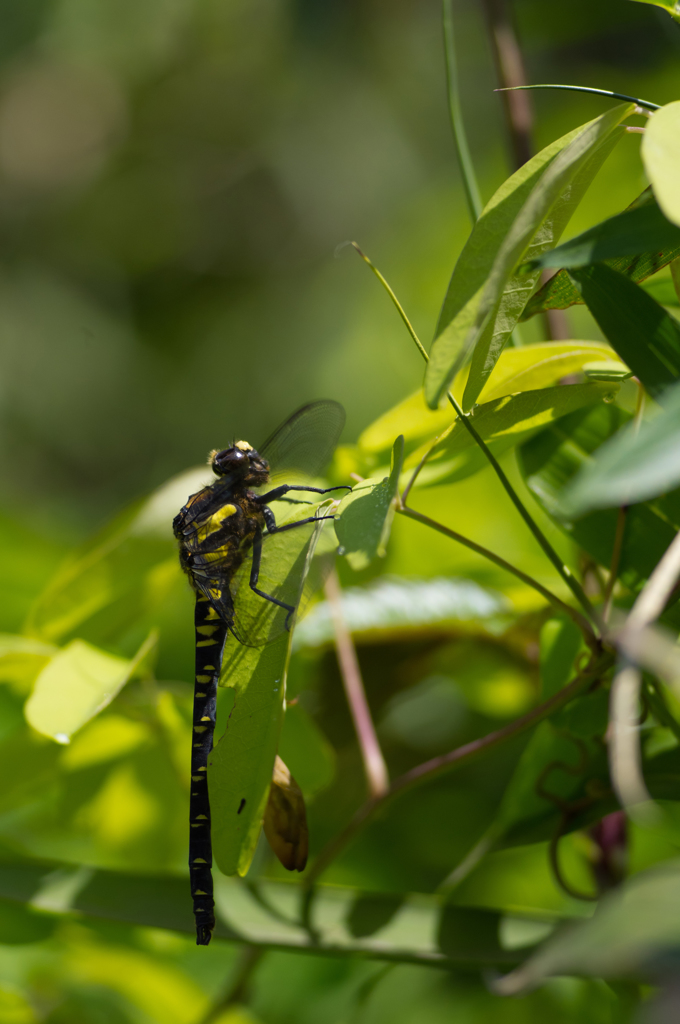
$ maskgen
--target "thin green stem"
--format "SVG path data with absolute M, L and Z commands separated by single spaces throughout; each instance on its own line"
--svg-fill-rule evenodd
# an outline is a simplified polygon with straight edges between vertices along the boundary
M 535 521 L 515 490 L 499 463 L 471 422 L 471 417 L 465 415 L 451 392 L 447 392 L 448 399 L 464 427 L 470 434 L 476 445 L 480 447 L 517 510 L 538 543 L 582 607 L 594 623 L 598 622 L 596 613 L 581 586 L 571 571 L 562 561 Z M 429 356 L 394 292 L 384 277 L 357 244 L 352 242 L 354 248 L 378 279 L 386 290 L 424 360 L 429 362 Z M 409 490 L 414 483 L 416 473 L 409 484 Z
M 617 580 L 625 530 L 627 511 L 627 506 L 621 506 L 618 511 L 617 521 L 614 540 L 612 556 L 610 564 L 610 572 L 605 591 L 602 618 L 603 623 L 608 623 L 612 604 L 614 587 Z
M 463 425 L 468 431 L 477 445 L 481 448 L 515 507 L 538 543 L 557 571 L 574 595 L 591 620 L 597 623 L 597 614 L 580 584 L 571 571 L 563 562 L 535 521 L 515 490 L 498 461 L 474 426 L 470 416 L 466 416 L 451 393 L 446 394 Z
M 470 152 L 461 109 L 456 52 L 452 0 L 442 0 L 442 9 L 446 74 L 447 81 L 448 103 L 454 142 L 461 173 L 470 218 L 473 224 L 479 219 L 483 207 Z
M 429 362 L 429 355 L 422 344 L 404 310 L 388 282 L 366 254 L 364 253 L 356 242 L 350 242 L 354 249 L 371 270 L 378 279 L 390 297 L 417 348 L 426 362 Z
M 497 565 L 500 568 L 512 574 L 534 589 L 559 611 L 569 616 L 582 632 L 587 643 L 594 650 L 597 646 L 597 640 L 589 623 L 582 614 L 564 602 L 538 581 L 493 552 L 488 549 L 425 515 L 407 507 L 403 503 L 397 509 L 398 513 L 421 523 L 454 540 Z
M 653 111 L 660 109 L 660 106 L 651 102 L 617 92 L 613 91 L 583 86 L 579 86 L 560 84 L 534 84 L 530 85 L 520 85 L 511 87 L 499 88 L 493 91 L 498 92 L 520 90 L 549 89 L 554 90 L 580 92 L 604 96 L 610 98 L 633 102 L 637 105 L 645 109 Z
M 592 658 L 588 666 L 565 687 L 546 701 L 506 726 L 416 767 L 394 780 L 386 794 L 381 797 L 367 801 L 357 812 L 346 828 L 332 840 L 319 855 L 311 867 L 305 880 L 306 891 L 309 892 L 320 876 L 368 823 L 389 804 L 400 796 L 444 773 L 471 762 L 489 751 L 518 736 L 554 713 L 568 703 L 592 682 L 602 676 L 614 663 L 614 655 L 607 652 Z

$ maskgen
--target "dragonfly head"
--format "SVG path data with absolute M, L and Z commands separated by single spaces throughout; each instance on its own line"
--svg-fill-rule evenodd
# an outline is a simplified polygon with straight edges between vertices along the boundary
M 269 477 L 269 463 L 250 445 L 244 441 L 237 441 L 231 448 L 210 452 L 209 462 L 214 472 L 219 476 L 230 474 L 252 486 L 256 486 L 266 483 Z

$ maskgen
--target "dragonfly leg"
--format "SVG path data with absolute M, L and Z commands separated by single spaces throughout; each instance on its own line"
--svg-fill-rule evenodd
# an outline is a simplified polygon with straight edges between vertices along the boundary
M 353 490 L 349 485 L 340 485 L 328 488 L 321 488 L 303 485 L 281 485 L 263 495 L 255 496 L 254 500 L 259 504 L 266 504 L 282 497 L 290 491 L 306 491 L 323 494 L 339 489 L 344 489 Z
M 335 515 L 321 516 L 312 516 L 281 526 L 277 526 L 273 511 L 266 506 L 262 510 L 267 528 L 268 534 L 279 533 L 313 522 L 319 522 L 328 519 L 334 519 Z
M 261 562 L 262 546 L 262 534 L 259 529 L 253 540 L 252 547 L 252 564 L 249 584 L 254 593 L 263 598 L 286 610 L 287 614 L 285 622 L 285 628 L 289 631 L 290 625 L 290 619 L 295 610 L 294 606 L 281 601 L 257 587 Z

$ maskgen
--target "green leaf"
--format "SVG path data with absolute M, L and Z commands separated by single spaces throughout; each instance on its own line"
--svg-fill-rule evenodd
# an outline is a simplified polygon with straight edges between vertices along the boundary
M 583 304 L 583 298 L 566 270 L 561 270 L 549 280 L 531 297 L 520 318 L 520 322 L 526 321 L 535 315 L 551 309 L 565 309 L 577 304 Z M 608 266 L 639 284 L 658 272 L 680 256 L 680 247 L 671 247 L 660 252 L 643 254 L 632 258 L 626 257 L 606 261 Z M 677 305 L 677 295 L 673 297 L 667 287 L 667 280 L 651 281 L 644 286 L 646 291 L 659 302 L 666 305 Z M 656 294 L 656 290 L 663 288 L 662 295 Z
M 668 277 L 659 277 L 645 282 L 643 286 L 644 291 L 660 304 L 666 306 L 676 307 L 680 305 L 680 301 L 672 279 Z
M 552 425 L 522 446 L 519 452 L 519 463 L 527 485 L 543 509 L 556 520 L 572 539 L 601 565 L 608 569 L 611 563 L 613 541 L 618 513 L 615 509 L 595 511 L 575 520 L 559 519 L 561 493 L 573 477 L 590 462 L 594 451 L 631 419 L 630 415 L 616 405 L 600 405 L 586 410 L 578 411 Z M 648 577 L 680 527 L 680 492 L 674 491 L 657 500 L 635 505 L 628 508 L 618 577 L 626 587 L 636 591 Z
M 656 970 L 663 962 L 672 963 L 680 941 L 680 861 L 674 860 L 640 874 L 626 882 L 621 888 L 603 898 L 595 914 L 590 920 L 576 924 L 551 938 L 522 966 L 494 984 L 495 990 L 504 995 L 515 995 L 534 987 L 548 977 L 570 975 L 615 979 L 658 978 Z
M 634 373 L 652 396 L 657 397 L 680 377 L 680 324 L 640 288 L 628 279 L 605 265 L 600 264 L 587 267 L 570 269 L 570 273 L 590 311 L 610 343 L 621 359 Z
M 465 407 L 469 408 L 477 399 L 535 284 L 531 275 L 511 280 L 515 268 L 526 257 L 532 258 L 554 245 L 599 167 L 622 133 L 617 130 L 621 120 L 633 110 L 632 105 L 622 105 L 555 143 L 525 165 L 496 194 L 478 222 L 454 272 L 443 316 L 432 349 L 425 380 L 425 393 L 428 404 L 435 409 L 458 369 L 463 365 L 474 346 L 480 343 L 480 350 L 473 362 L 465 394 Z
M 339 506 L 335 527 L 340 546 L 337 553 L 346 556 L 349 564 L 356 572 L 366 567 L 377 557 L 384 557 L 395 509 L 395 501 L 403 461 L 404 439 L 401 434 L 393 444 L 390 475 L 381 480 L 373 479 L 362 481 L 343 499 Z
M 680 198 L 678 185 L 680 162 L 680 101 L 675 101 L 655 112 L 648 121 L 643 137 L 641 153 L 646 173 L 655 193 L 658 203 L 668 219 L 676 224 L 680 224 Z M 680 19 L 680 8 L 674 15 Z
M 25 708 L 26 720 L 37 731 L 61 743 L 68 743 L 74 733 L 110 703 L 126 683 L 136 675 L 144 672 L 147 660 L 157 645 L 157 634 L 151 634 L 132 661 L 115 657 L 81 640 L 74 640 L 52 658 L 40 673 Z
M 344 620 L 352 635 L 362 634 L 365 640 L 398 636 L 401 640 L 408 629 L 421 634 L 424 626 L 441 627 L 444 623 L 455 624 L 458 633 L 467 622 L 476 634 L 485 620 L 493 632 L 495 623 L 510 610 L 510 605 L 500 593 L 483 587 L 472 580 L 447 577 L 436 577 L 425 580 L 382 576 L 368 586 L 343 588 L 341 600 Z M 321 602 L 315 606 L 297 628 L 294 637 L 294 647 L 318 647 L 333 641 L 334 631 L 331 612 L 327 602 Z
M 210 755 L 208 765 L 208 782 L 211 806 L 213 851 L 220 870 L 227 875 L 247 873 L 259 837 L 282 726 L 287 667 L 292 633 L 284 633 L 279 639 L 261 648 L 246 647 L 229 635 L 225 647 L 220 684 L 234 690 L 234 703 L 224 733 Z M 273 535 L 266 543 L 275 545 L 275 563 L 289 603 L 297 604 L 324 523 L 320 523 L 312 532 L 304 528 Z M 246 612 L 264 604 L 261 598 L 247 590 L 238 597 Z M 305 518 L 325 503 L 295 507 L 285 521 Z M 279 513 L 276 520 L 283 524 L 284 516 Z
M 475 428 L 497 457 L 526 440 L 549 423 L 581 407 L 613 398 L 617 390 L 617 384 L 594 382 L 533 390 L 493 400 L 476 407 L 474 411 Z M 430 456 L 416 483 L 420 486 L 433 485 L 462 479 L 484 468 L 489 462 L 461 422 L 456 422 L 445 435 L 432 446 Z M 406 469 L 418 464 L 424 452 L 418 451 L 408 459 Z
M 680 248 L 680 228 L 665 217 L 657 204 L 652 202 L 632 208 L 606 220 L 526 264 L 531 269 L 543 269 L 557 267 L 575 267 L 620 257 L 630 256 L 667 248 Z
M 270 787 L 283 719 L 283 704 L 290 637 L 285 635 L 263 649 L 243 648 L 230 636 L 225 649 L 226 668 L 222 678 L 237 691 L 225 732 L 210 755 L 208 763 L 208 781 L 211 809 L 213 854 L 220 869 L 226 875 L 245 875 L 249 868 L 259 836 Z
M 280 739 L 278 752 L 290 770 L 303 793 L 305 800 L 309 801 L 332 782 L 335 774 L 336 756 L 334 750 L 312 717 L 298 704 L 290 704 L 286 709 Z
M 540 630 L 540 669 L 542 692 L 542 699 L 547 699 L 557 693 L 567 684 L 574 673 L 574 662 L 577 654 L 582 646 L 582 635 L 573 620 L 566 618 L 555 618 L 547 621 Z
M 581 515 L 593 509 L 628 505 L 661 495 L 680 484 L 680 388 L 677 384 L 661 399 L 662 411 L 650 421 L 642 423 L 638 431 L 631 423 L 597 451 L 594 460 L 585 465 L 566 490 L 560 502 L 562 513 L 568 518 Z
M 539 389 L 555 384 L 567 375 L 581 371 L 585 365 L 593 361 L 617 359 L 616 353 L 604 342 L 577 341 L 562 341 L 532 344 L 503 351 L 484 389 L 483 395 L 484 401 L 523 391 Z M 426 405 L 422 388 L 412 394 L 381 416 L 360 435 L 358 444 L 364 463 L 371 465 L 385 465 L 395 437 L 399 432 L 404 435 L 406 456 L 435 438 L 450 426 L 456 418 L 455 411 L 444 397 L 440 409 L 432 410 Z M 457 377 L 452 388 L 453 394 L 460 399 L 467 379 L 467 369 L 463 368 Z
M 452 423 L 456 415 L 453 409 L 444 397 L 440 409 L 431 410 L 425 402 L 422 387 L 382 415 L 363 431 L 358 440 L 358 445 L 366 463 L 381 466 L 386 466 L 396 436 L 403 435 L 406 455 L 429 439 L 436 437 Z
M 664 10 L 672 16 L 676 20 L 680 20 L 680 10 L 678 6 L 677 0 L 637 0 L 635 1 L 654 5 Z
M 592 362 L 607 361 L 617 361 L 616 353 L 604 342 L 570 341 L 545 342 L 506 349 L 502 353 L 482 393 L 484 403 L 506 395 L 536 390 L 556 384 L 565 377 L 581 371 Z

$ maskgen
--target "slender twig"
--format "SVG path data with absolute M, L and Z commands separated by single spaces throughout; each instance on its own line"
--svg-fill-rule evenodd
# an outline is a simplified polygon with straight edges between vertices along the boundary
M 613 664 L 613 655 L 606 652 L 591 659 L 588 665 L 565 687 L 543 703 L 504 727 L 414 768 L 393 781 L 388 791 L 381 797 L 368 800 L 357 812 L 346 828 L 333 839 L 315 860 L 305 878 L 305 884 L 308 891 L 333 861 L 349 844 L 365 825 L 394 800 L 405 793 L 445 773 L 472 761 L 521 734 L 551 715 L 569 702 L 593 681 L 601 677 Z
M 340 585 L 336 572 L 332 571 L 327 578 L 324 589 L 332 620 L 337 657 L 344 688 L 360 749 L 369 791 L 372 797 L 381 797 L 389 789 L 389 778 L 387 768 L 373 723 L 352 638 L 344 620 Z
M 507 0 L 483 0 L 489 36 L 499 83 L 501 88 L 506 120 L 513 155 L 514 171 L 529 160 L 533 151 L 532 137 L 533 123 L 532 105 L 529 97 L 517 89 L 527 84 L 527 77 L 521 52 L 509 12 Z
M 386 290 L 399 314 L 418 350 L 425 361 L 429 363 L 429 356 L 418 336 L 396 295 L 387 281 L 382 274 L 369 258 L 354 240 L 351 244 L 358 254 L 371 270 Z
M 592 621 L 598 622 L 597 614 L 578 581 L 568 567 L 563 562 L 527 509 L 512 485 L 498 461 L 474 426 L 470 416 L 465 414 L 451 393 L 447 393 L 449 401 L 455 410 L 459 419 L 481 449 L 492 466 L 497 476 L 520 515 L 539 545 Z
M 497 460 L 471 422 L 471 417 L 465 415 L 451 392 L 447 392 L 447 397 L 464 427 L 484 453 L 518 512 L 544 552 L 590 618 L 597 623 L 597 615 L 586 595 L 571 571 L 562 561 L 537 524 L 520 498 Z M 354 248 L 385 288 L 424 360 L 429 362 L 429 356 L 417 335 L 409 319 L 394 292 L 380 272 L 356 243 L 352 242 Z M 409 485 L 409 491 L 415 479 L 416 472 Z
M 490 550 L 425 515 L 402 504 L 397 507 L 397 512 L 437 531 L 452 539 L 492 562 L 502 569 L 514 575 L 526 584 L 534 589 L 558 610 L 570 617 L 580 629 L 589 645 L 594 650 L 597 645 L 597 640 L 590 625 L 582 614 L 564 602 L 538 581 Z
M 620 100 L 633 102 L 645 109 L 653 111 L 660 109 L 660 106 L 651 102 L 617 92 L 590 87 L 561 84 L 533 84 L 531 85 L 520 85 L 494 90 L 497 91 L 510 91 L 511 89 L 518 90 L 522 89 L 526 90 L 545 89 L 590 93 Z
M 621 556 L 626 522 L 627 510 L 627 506 L 621 506 L 618 512 L 609 576 L 605 589 L 602 619 L 605 624 L 608 622 L 611 610 L 614 587 L 617 579 Z
M 241 951 L 235 970 L 229 980 L 226 992 L 211 1006 L 205 1016 L 201 1018 L 199 1024 L 214 1024 L 228 1008 L 237 1004 L 246 1002 L 248 989 L 252 974 L 266 952 L 265 948 L 252 945 L 245 945 Z
M 609 733 L 609 755 L 612 784 L 623 808 L 636 808 L 635 815 L 650 822 L 659 815 L 645 785 L 642 770 L 639 737 L 639 702 L 642 674 L 630 653 L 635 649 L 636 639 L 650 627 L 662 613 L 680 575 L 680 533 L 671 543 L 652 573 L 632 608 L 619 634 L 622 645 L 626 650 L 612 685 L 610 698 L 611 718 Z
M 680 535 L 678 533 L 655 568 L 637 599 L 624 625 L 622 632 L 629 632 L 642 629 L 652 624 L 662 613 L 680 575 Z
M 445 59 L 449 110 L 454 141 L 470 217 L 473 224 L 478 220 L 483 207 L 470 152 L 461 109 L 452 4 L 452 0 L 442 0 L 442 6 Z

